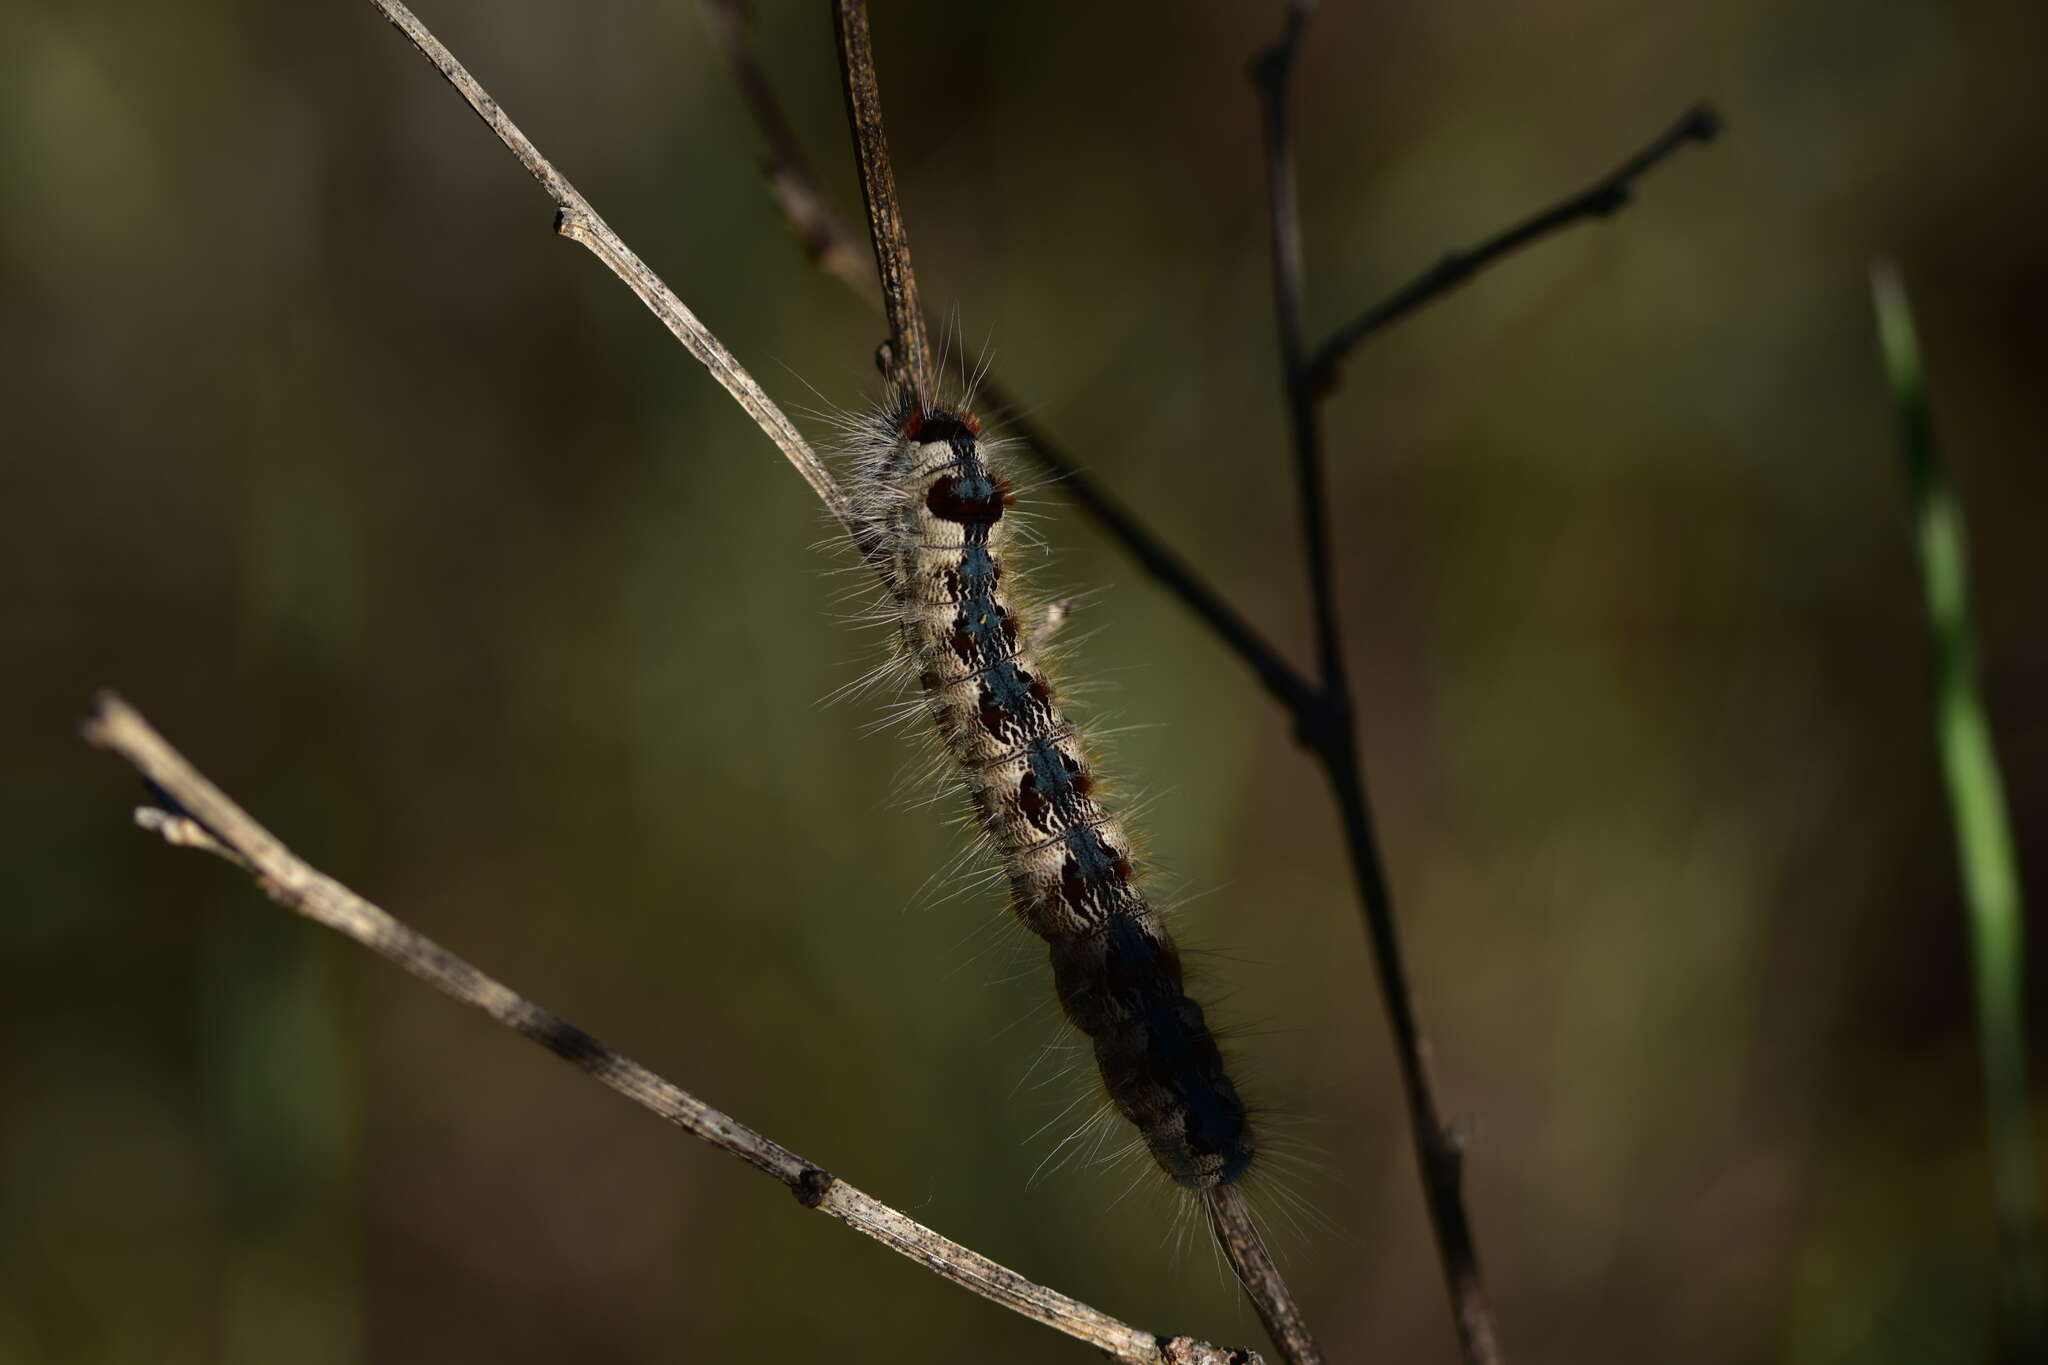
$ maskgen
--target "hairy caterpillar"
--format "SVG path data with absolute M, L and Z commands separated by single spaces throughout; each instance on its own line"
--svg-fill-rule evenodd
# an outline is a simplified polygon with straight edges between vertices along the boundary
M 979 423 L 964 407 L 947 410 L 901 393 L 887 407 L 852 422 L 854 467 L 851 491 L 867 528 L 869 557 L 882 572 L 901 661 L 912 671 L 979 824 L 1003 864 L 1017 920 L 1048 944 L 1058 998 L 1069 1021 L 1089 1038 L 1104 1087 L 1117 1111 L 1137 1128 L 1156 1163 L 1182 1187 L 1206 1192 L 1235 1181 L 1249 1169 L 1255 1150 L 1249 1119 L 1200 1006 L 1184 989 L 1180 952 L 1142 890 L 1128 834 L 1097 797 L 1095 776 L 1077 730 L 1063 710 L 1009 580 L 1004 550 L 1014 539 L 1011 485 L 989 463 Z

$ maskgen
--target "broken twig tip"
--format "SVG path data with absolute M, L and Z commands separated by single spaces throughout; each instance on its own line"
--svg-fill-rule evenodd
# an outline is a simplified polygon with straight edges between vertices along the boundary
M 99 748 L 110 748 L 110 732 L 120 715 L 129 709 L 119 694 L 110 688 L 101 688 L 93 694 L 90 710 L 79 726 L 80 735 L 90 744 Z

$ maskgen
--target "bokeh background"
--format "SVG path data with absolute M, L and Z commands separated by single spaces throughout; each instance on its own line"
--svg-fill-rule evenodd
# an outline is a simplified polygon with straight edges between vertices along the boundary
M 92 688 L 113 684 L 306 856 L 506 980 L 820 1163 L 1018 1269 L 1144 1325 L 1249 1343 L 1258 1328 L 1200 1244 L 1174 1249 L 1175 1202 L 1131 1168 L 1040 1168 L 1089 1101 L 1086 1073 L 1064 1076 L 1043 961 L 989 893 L 919 898 L 956 845 L 936 810 L 889 800 L 907 747 L 866 702 L 819 703 L 880 657 L 881 641 L 842 624 L 816 504 L 747 421 L 590 256 L 550 235 L 548 202 L 424 63 L 361 2 L 7 0 L 0 8 L 0 405 L 4 913 L 0 913 L 0 1358 L 27 1363 L 1092 1359 L 909 1266 L 357 949 L 281 914 L 232 871 L 129 830 L 134 778 L 74 739 Z M 1628 213 L 1535 248 L 1357 355 L 1328 411 L 1339 559 L 1370 774 L 1446 1107 L 1471 1133 L 1470 1199 L 1506 1342 L 1517 1361 L 1980 1361 L 1995 1358 L 1995 1258 L 1962 920 L 1927 721 L 1926 647 L 1865 277 L 1873 253 L 1895 255 L 1918 304 L 1945 449 L 1972 519 L 1985 666 L 2027 872 L 2048 891 L 2048 468 L 2039 431 L 2047 298 L 2041 6 L 1842 0 L 1326 5 L 1299 69 L 1310 326 L 1322 331 L 1431 261 L 1601 174 L 1703 96 L 1730 130 L 1655 172 Z M 884 3 L 875 17 L 882 75 L 925 293 L 1095 471 L 1301 660 L 1309 643 L 1273 359 L 1250 53 L 1278 29 L 1276 5 Z M 1171 884 L 1252 1088 L 1305 1165 L 1289 1178 L 1320 1218 L 1276 1236 L 1334 1360 L 1455 1359 L 1360 925 L 1320 781 L 1246 671 L 1050 492 L 1046 584 L 1089 592 L 1078 657 Z M 755 175 L 756 137 L 693 4 L 435 0 L 422 13 L 595 204 L 786 403 L 822 408 L 867 402 L 877 325 L 840 285 L 809 270 Z M 760 42 L 802 138 L 853 202 L 824 6 L 764 3 Z

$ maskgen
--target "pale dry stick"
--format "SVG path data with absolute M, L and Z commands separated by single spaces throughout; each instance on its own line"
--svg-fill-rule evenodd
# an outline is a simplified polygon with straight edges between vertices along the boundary
M 556 232 L 585 246 L 607 266 L 711 373 L 779 448 L 839 522 L 865 547 L 867 534 L 843 490 L 800 433 L 739 362 L 662 281 L 611 229 L 589 204 L 524 135 L 495 101 L 438 39 L 399 0 L 370 0 L 371 4 L 433 64 L 557 204 Z
M 82 732 L 89 743 L 122 757 L 177 809 L 141 808 L 136 822 L 176 846 L 203 849 L 242 867 L 276 903 L 351 939 L 568 1061 L 636 1104 L 784 1183 L 804 1206 L 824 1213 L 993 1303 L 1069 1335 L 1128 1365 L 1261 1365 L 1256 1352 L 1224 1349 L 1186 1336 L 1168 1338 L 1144 1331 L 1034 1282 L 916 1222 L 702 1101 L 507 987 L 303 861 L 195 768 L 132 707 L 111 692 L 101 694 Z

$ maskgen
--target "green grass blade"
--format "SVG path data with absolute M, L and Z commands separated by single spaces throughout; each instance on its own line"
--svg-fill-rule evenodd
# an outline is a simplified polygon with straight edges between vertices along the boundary
M 1933 646 L 1935 735 L 1956 838 L 1960 876 L 1968 918 L 1988 1116 L 1992 1173 L 2014 1359 L 2048 1360 L 2048 1292 L 2044 1292 L 2041 1179 L 2032 1129 L 2024 1024 L 2024 919 L 2016 858 L 2003 788 L 1979 683 L 1968 587 L 1966 535 L 1962 509 L 1939 464 L 1921 354 L 1905 289 L 1895 267 L 1881 261 L 1872 267 L 1872 283 L 1881 349 L 1902 432 L 1918 558 Z

